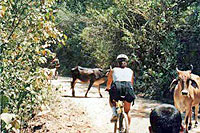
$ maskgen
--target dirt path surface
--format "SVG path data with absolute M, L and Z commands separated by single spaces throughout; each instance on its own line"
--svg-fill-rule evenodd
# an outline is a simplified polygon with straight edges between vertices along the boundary
M 59 88 L 55 92 L 54 102 L 48 107 L 43 107 L 43 111 L 38 114 L 30 123 L 30 126 L 32 130 L 31 132 L 42 133 L 40 132 L 57 133 L 113 133 L 113 123 L 110 123 L 111 114 L 112 114 L 110 107 L 108 103 L 108 93 L 104 91 L 104 88 L 101 89 L 101 92 L 104 98 L 100 98 L 97 88 L 92 87 L 88 94 L 87 98 L 84 97 L 86 91 L 87 85 L 80 84 L 76 83 L 75 89 L 76 97 L 72 97 L 71 94 L 70 84 L 71 78 L 58 77 L 60 79 L 51 81 L 54 88 Z M 141 98 L 136 99 L 134 107 L 133 105 L 130 112 L 132 119 L 131 127 L 130 129 L 130 133 L 149 133 L 148 129 L 149 123 L 149 114 L 152 109 L 160 104 L 159 102 L 145 99 Z M 200 133 L 200 128 L 194 128 L 188 133 Z

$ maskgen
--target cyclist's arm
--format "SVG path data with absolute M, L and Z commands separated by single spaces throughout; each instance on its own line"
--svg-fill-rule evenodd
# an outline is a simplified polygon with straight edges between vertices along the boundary
M 134 73 L 133 71 L 131 82 L 132 85 L 134 85 Z
M 107 83 L 106 90 L 109 90 L 111 86 L 113 80 L 112 75 L 113 72 L 112 71 L 111 69 L 108 75 L 108 79 Z

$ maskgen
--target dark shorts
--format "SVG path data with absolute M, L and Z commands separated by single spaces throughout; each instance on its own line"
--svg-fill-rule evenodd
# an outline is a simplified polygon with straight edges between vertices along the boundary
M 116 100 L 114 101 L 122 100 L 122 101 L 124 100 L 130 103 L 134 101 L 135 97 L 135 94 L 132 86 L 130 82 L 120 81 L 122 82 L 118 82 L 112 83 L 111 88 L 109 92 L 110 96 L 110 99 L 111 101 Z

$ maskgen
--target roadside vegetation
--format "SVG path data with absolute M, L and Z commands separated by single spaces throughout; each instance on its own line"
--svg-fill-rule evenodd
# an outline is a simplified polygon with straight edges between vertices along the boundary
M 45 77 L 41 66 L 46 63 L 48 59 L 54 57 L 56 53 L 53 53 L 47 48 L 52 45 L 56 45 L 62 42 L 63 35 L 61 30 L 57 28 L 54 22 L 55 18 L 54 13 L 56 8 L 54 7 L 55 1 L 51 0 L 47 1 L 17 0 L 2 0 L 0 3 L 0 72 L 0 99 L 1 121 L 0 126 L 1 132 L 20 132 L 21 128 L 26 128 L 26 122 L 35 115 L 35 111 L 39 108 L 41 104 L 45 104 L 48 99 L 51 88 Z
M 100 67 L 106 69 L 115 64 L 115 59 L 118 54 L 123 53 L 127 54 L 130 58 L 129 65 L 135 72 L 135 91 L 145 97 L 161 100 L 171 98 L 168 87 L 171 82 L 176 76 L 175 68 L 184 69 L 190 69 L 191 63 L 194 67 L 193 73 L 200 74 L 200 70 L 199 66 L 200 62 L 200 43 L 200 2 L 196 0 L 189 0 L 185 1 L 179 0 L 102 0 L 14 0 L 0 0 L 0 97 L 1 131 L 6 132 L 14 131 L 19 132 L 21 128 L 26 128 L 26 122 L 33 117 L 37 109 L 48 100 L 51 87 L 43 73 L 42 68 L 47 67 L 49 62 L 53 57 L 57 56 L 60 61 L 61 66 L 59 70 L 60 75 L 67 76 L 71 68 L 77 65 L 88 67 Z

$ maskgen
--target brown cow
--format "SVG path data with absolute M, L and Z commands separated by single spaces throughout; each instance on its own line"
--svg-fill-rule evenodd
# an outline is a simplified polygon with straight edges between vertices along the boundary
M 177 68 L 176 70 L 178 74 L 178 79 L 174 79 L 171 84 L 170 86 L 170 90 L 172 90 L 174 85 L 176 85 L 174 91 L 174 104 L 175 106 L 181 113 L 185 111 L 186 112 L 185 116 L 186 132 L 188 132 L 188 129 L 190 129 L 192 124 L 191 123 L 192 107 L 195 106 L 195 126 L 197 123 L 198 107 L 199 106 L 200 98 L 200 90 L 195 88 L 199 88 L 199 84 L 200 82 L 197 80 L 199 79 L 197 75 L 191 74 L 191 70 L 185 71 L 181 71 Z M 190 119 L 189 127 L 188 126 L 188 119 Z
M 76 67 L 71 69 L 72 79 L 71 86 L 72 92 L 72 96 L 75 96 L 75 92 L 74 88 L 77 80 L 79 80 L 83 83 L 89 83 L 89 85 L 87 91 L 85 95 L 86 98 L 87 96 L 87 95 L 90 89 L 93 85 L 98 87 L 98 91 L 101 98 L 102 96 L 100 92 L 100 85 L 104 83 L 107 79 L 107 73 L 109 72 L 105 71 L 101 70 L 103 69 L 97 68 L 85 68 L 78 66 Z

